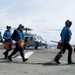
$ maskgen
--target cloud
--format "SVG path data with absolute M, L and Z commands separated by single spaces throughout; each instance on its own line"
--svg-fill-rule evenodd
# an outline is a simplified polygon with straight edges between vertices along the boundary
M 74 20 L 75 16 L 75 10 L 74 12 L 75 8 L 75 0 L 51 0 L 53 1 L 49 0 L 0 0 L 0 27 L 5 27 L 7 24 L 12 26 L 13 27 L 17 27 L 18 25 L 18 24 L 22 23 L 25 27 L 29 27 L 35 30 L 35 33 L 37 33 L 47 40 L 48 42 L 49 43 L 50 43 L 50 39 L 51 39 L 55 38 L 53 39 L 58 40 L 60 39 L 60 32 L 58 31 L 59 32 L 47 30 L 44 29 L 50 29 L 50 28 L 53 29 L 53 28 L 56 29 L 54 28 L 59 29 L 57 28 L 62 29 L 65 24 L 64 24 L 67 19 L 70 19 L 73 23 L 73 27 L 70 28 L 72 29 L 73 31 L 75 27 L 74 25 L 75 19 Z M 43 32 L 37 31 L 40 30 L 44 28 Z M 45 32 L 49 32 L 50 33 L 45 33 Z M 75 37 L 73 34 L 73 38 Z M 74 35 L 74 30 L 73 32 Z

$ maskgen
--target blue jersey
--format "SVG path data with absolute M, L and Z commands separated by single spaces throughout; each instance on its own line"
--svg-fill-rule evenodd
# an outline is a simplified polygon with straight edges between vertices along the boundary
M 12 35 L 10 30 L 6 30 L 3 35 L 3 37 L 5 40 L 5 42 L 12 42 L 11 37 Z
M 71 38 L 72 32 L 71 34 L 71 30 L 67 27 L 65 26 L 62 30 L 60 35 L 61 37 L 61 41 L 63 44 L 65 40 L 66 41 L 69 42 Z

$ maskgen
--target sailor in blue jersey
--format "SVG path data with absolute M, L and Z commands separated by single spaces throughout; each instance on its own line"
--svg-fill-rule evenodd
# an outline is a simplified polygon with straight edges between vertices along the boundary
M 28 58 L 27 60 L 24 56 L 24 51 L 23 47 L 19 47 L 19 43 L 18 45 L 17 41 L 22 40 L 24 40 L 24 36 L 23 32 L 24 26 L 21 24 L 19 24 L 18 28 L 15 30 L 14 31 L 12 35 L 12 40 L 16 41 L 16 45 L 15 43 L 16 46 L 12 53 L 8 56 L 8 58 L 11 62 L 12 61 L 11 57 L 17 53 L 19 51 L 22 58 L 23 63 L 24 62 L 28 60 Z
M 67 49 L 68 51 L 68 61 L 67 59 L 68 64 L 74 64 L 74 62 L 72 62 L 72 52 L 73 50 L 69 42 L 70 42 L 72 33 L 70 29 L 70 28 L 72 24 L 73 23 L 69 20 L 68 19 L 65 23 L 66 26 L 64 27 L 63 28 L 60 34 L 61 38 L 61 40 L 62 46 L 60 51 L 56 57 L 55 56 L 55 61 L 58 65 L 59 64 L 61 63 L 59 61 L 62 56 L 62 54 L 64 54 Z
M 4 43 L 12 43 L 11 35 L 12 37 L 11 30 L 11 26 L 6 26 L 7 31 L 6 29 L 3 35 Z M 5 49 L 7 50 L 3 53 L 5 57 L 4 56 L 5 60 L 8 56 L 8 53 L 11 49 L 11 44 L 9 44 L 10 49 L 9 47 L 9 49 Z

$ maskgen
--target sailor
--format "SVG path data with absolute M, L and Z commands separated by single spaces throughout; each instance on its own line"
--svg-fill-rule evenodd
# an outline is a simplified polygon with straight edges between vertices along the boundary
M 12 60 L 12 56 L 14 55 L 19 51 L 22 58 L 23 63 L 24 62 L 28 60 L 28 58 L 27 60 L 24 56 L 24 48 L 23 50 L 24 40 L 23 42 L 24 36 L 23 32 L 24 26 L 21 24 L 19 24 L 18 28 L 14 30 L 13 34 L 12 35 L 12 40 L 16 41 L 15 47 L 16 46 L 12 53 L 8 56 L 8 58 L 11 62 Z
M 64 54 L 67 49 L 68 51 L 68 59 L 67 57 L 68 61 L 67 59 L 68 64 L 74 64 L 74 62 L 72 62 L 72 52 L 73 50 L 69 42 L 70 42 L 72 33 L 70 29 L 70 28 L 72 24 L 73 23 L 69 20 L 68 19 L 65 23 L 65 25 L 62 30 L 61 33 L 60 32 L 62 46 L 60 51 L 56 56 L 54 60 L 57 64 L 61 64 L 60 63 L 59 61 L 62 56 L 62 54 Z
M 5 60 L 8 56 L 9 51 L 13 48 L 11 46 L 12 42 L 11 35 L 12 37 L 11 30 L 11 26 L 9 26 L 7 25 L 6 27 L 7 31 L 6 29 L 3 35 L 4 43 L 4 48 L 7 50 L 3 53 L 5 57 L 4 56 Z

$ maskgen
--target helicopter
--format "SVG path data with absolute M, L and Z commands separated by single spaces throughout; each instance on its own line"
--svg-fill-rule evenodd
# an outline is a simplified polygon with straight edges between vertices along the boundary
M 27 48 L 31 47 L 35 47 L 33 48 L 38 49 L 38 47 L 43 46 L 46 48 L 47 48 L 47 41 L 46 41 L 40 36 L 36 34 L 32 34 L 27 32 L 33 30 L 29 28 L 24 28 L 25 33 L 24 34 L 24 41 L 25 45 L 24 43 L 24 48 L 29 47 Z

